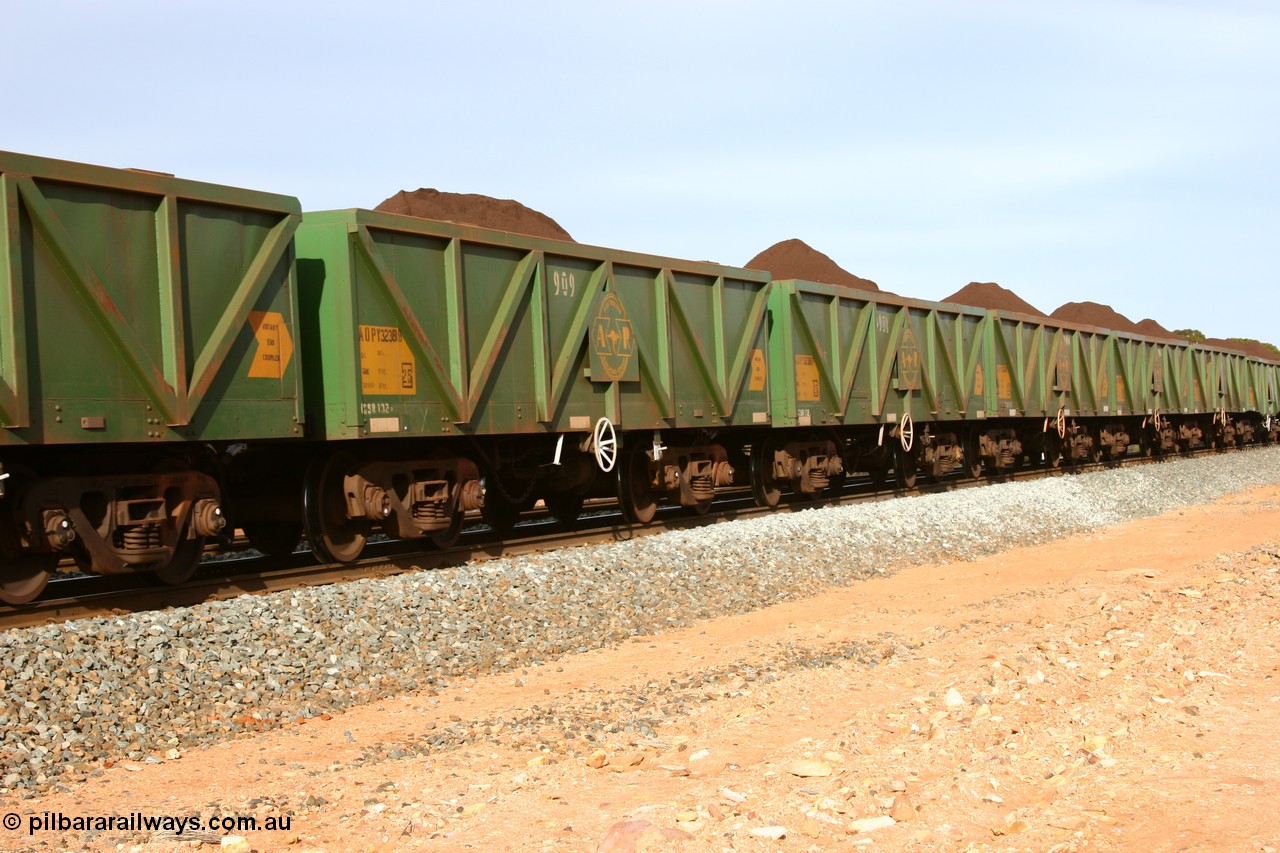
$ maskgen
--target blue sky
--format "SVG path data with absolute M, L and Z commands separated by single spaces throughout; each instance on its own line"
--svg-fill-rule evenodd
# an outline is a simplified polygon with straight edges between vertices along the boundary
M 1045 312 L 1067 301 L 1102 301 L 1133 319 L 1280 342 L 1280 3 L 1235 1 L 1203 2 L 703 2 L 590 3 L 66 2 L 50 0 L 7 9 L 0 148 L 112 166 L 133 166 L 298 196 L 306 209 L 373 206 L 398 190 L 425 187 L 514 198 L 553 217 L 581 242 L 739 265 L 776 241 L 798 236 L 849 270 L 900 294 L 937 300 L 972 280 L 999 281 Z

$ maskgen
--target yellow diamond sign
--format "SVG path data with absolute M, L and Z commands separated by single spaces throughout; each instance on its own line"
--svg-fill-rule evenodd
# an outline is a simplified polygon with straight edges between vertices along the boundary
M 256 350 L 248 372 L 249 378 L 268 378 L 279 379 L 283 377 L 293 353 L 294 345 L 281 312 L 250 312 L 249 317 L 249 324 L 256 340 Z

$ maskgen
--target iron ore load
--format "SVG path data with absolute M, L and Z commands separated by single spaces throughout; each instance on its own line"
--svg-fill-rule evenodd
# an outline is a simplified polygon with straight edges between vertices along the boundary
M 64 557 L 95 574 L 147 571 L 172 584 L 189 578 L 206 546 L 239 527 L 267 554 L 291 550 L 303 535 L 326 560 L 354 561 L 374 533 L 449 545 L 472 510 L 503 533 L 538 499 L 559 519 L 575 519 L 588 496 L 613 496 L 631 522 L 649 523 L 662 503 L 707 512 L 720 492 L 747 489 L 762 506 L 832 494 L 854 470 L 912 488 L 918 479 L 968 475 L 1272 442 L 1280 438 L 1280 363 L 1230 351 L 1044 317 L 908 299 L 873 290 L 778 278 L 765 271 L 678 260 L 363 209 L 302 214 L 297 199 L 136 172 L 0 152 L 0 601 L 16 606 L 36 597 Z

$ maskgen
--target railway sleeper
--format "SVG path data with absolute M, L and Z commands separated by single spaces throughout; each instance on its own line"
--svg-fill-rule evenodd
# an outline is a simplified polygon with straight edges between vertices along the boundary
M 483 508 L 484 492 L 478 467 L 472 460 L 460 457 L 424 460 L 366 462 L 342 478 L 347 520 L 380 524 L 388 536 L 395 538 L 419 538 L 450 529 L 462 512 Z
M 150 474 L 51 478 L 39 480 L 23 492 L 17 511 L 23 548 L 32 552 L 70 552 L 84 570 L 103 575 L 161 568 L 185 559 L 194 544 L 197 557 L 201 540 L 221 534 L 227 523 L 222 513 L 219 484 L 212 477 L 191 470 Z

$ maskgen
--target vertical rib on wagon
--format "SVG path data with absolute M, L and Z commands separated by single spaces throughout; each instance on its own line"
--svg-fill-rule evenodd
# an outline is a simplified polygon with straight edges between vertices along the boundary
M 104 574 L 146 569 L 169 581 L 181 580 L 192 572 L 204 539 L 223 530 L 223 473 L 238 469 L 231 452 L 256 442 L 301 436 L 300 372 L 293 356 L 297 312 L 291 239 L 301 217 L 294 198 L 182 180 L 166 174 L 105 168 L 0 151 L 0 459 L 7 474 L 0 517 L 0 600 L 17 604 L 37 594 L 61 555 L 71 555 L 86 569 Z
M 715 491 L 734 482 L 734 456 L 745 461 L 747 431 L 727 442 L 714 436 L 725 427 L 747 425 L 763 431 L 769 423 L 765 355 L 767 274 L 728 267 L 670 259 L 365 210 L 307 213 L 298 237 L 303 296 L 315 325 L 303 343 L 310 362 L 318 366 L 307 393 L 319 437 L 337 442 L 306 476 L 306 524 L 314 545 L 336 559 L 354 559 L 372 532 L 450 542 L 467 510 L 481 509 L 491 525 L 503 530 L 538 499 L 562 520 L 576 517 L 586 497 L 617 494 L 631 517 L 646 522 L 663 498 L 705 511 Z

